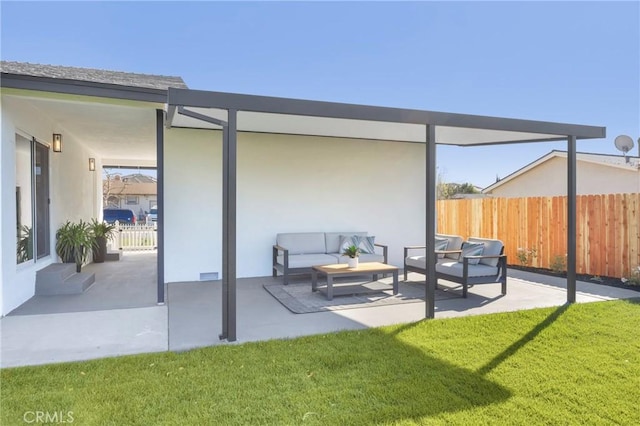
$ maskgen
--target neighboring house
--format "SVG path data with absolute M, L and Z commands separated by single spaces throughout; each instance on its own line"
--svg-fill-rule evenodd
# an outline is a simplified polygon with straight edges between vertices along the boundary
M 235 340 L 236 278 L 264 276 L 271 281 L 272 247 L 279 232 L 367 231 L 389 247 L 389 263 L 403 265 L 403 247 L 435 238 L 436 144 L 464 146 L 556 140 L 602 139 L 607 131 L 602 127 L 456 114 L 429 111 L 192 90 L 178 77 L 171 77 L 1 61 L 0 237 L 2 243 L 0 297 L 1 315 L 6 315 L 34 295 L 36 271 L 58 261 L 55 251 L 56 229 L 67 220 L 98 218 L 103 207 L 101 170 L 103 166 L 158 168 L 158 233 L 157 302 L 164 303 L 166 282 L 198 281 L 212 273 L 220 273 L 223 291 L 224 338 Z M 37 242 L 24 257 L 16 254 L 17 224 L 30 225 Z M 435 270 L 431 272 L 426 316 L 433 318 Z M 62 150 L 52 149 L 61 136 Z
M 157 184 L 156 179 L 150 176 L 139 174 L 125 175 L 116 174 L 109 175 L 108 179 L 103 179 L 103 203 L 104 207 L 124 208 L 132 210 L 137 216 L 139 221 L 142 221 L 152 208 L 157 205 Z
M 495 197 L 525 197 L 548 196 L 562 196 L 567 194 L 567 151 L 554 150 L 540 158 L 491 185 L 483 189 L 482 193 Z M 577 152 L 577 195 L 628 193 L 640 193 L 640 158 L 616 155 Z

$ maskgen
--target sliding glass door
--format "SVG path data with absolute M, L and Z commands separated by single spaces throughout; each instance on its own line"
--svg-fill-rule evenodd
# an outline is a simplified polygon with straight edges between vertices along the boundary
M 50 255 L 49 201 L 49 148 L 37 142 L 35 138 L 29 139 L 16 133 L 16 188 L 17 260 L 18 264 Z

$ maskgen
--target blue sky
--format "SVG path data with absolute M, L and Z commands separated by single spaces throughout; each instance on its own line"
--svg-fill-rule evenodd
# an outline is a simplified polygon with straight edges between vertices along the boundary
M 640 138 L 640 2 L 316 2 L 188 2 L 1 2 L 1 58 L 5 60 L 181 76 L 191 88 L 200 89 L 519 118 L 607 126 L 606 140 L 578 141 L 578 151 L 618 154 L 612 140 L 621 133 Z M 444 180 L 486 186 L 554 149 L 566 149 L 566 142 L 474 148 L 438 147 L 438 168 Z

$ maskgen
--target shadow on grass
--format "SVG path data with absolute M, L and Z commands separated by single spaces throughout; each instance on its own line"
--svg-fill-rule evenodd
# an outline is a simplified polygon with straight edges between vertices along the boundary
M 169 353 L 97 360 L 84 363 L 51 365 L 43 367 L 12 370 L 3 376 L 3 419 L 13 425 L 29 407 L 57 407 L 72 411 L 78 424 L 331 424 L 366 425 L 407 420 L 421 421 L 428 417 L 485 406 L 507 400 L 511 395 L 508 390 L 475 372 L 452 365 L 398 339 L 396 334 L 373 329 L 299 338 L 206 348 L 180 353 Z
M 449 412 L 456 412 L 506 401 L 511 395 L 509 390 L 485 378 L 481 374 L 448 363 L 398 339 L 397 332 L 387 333 L 373 329 L 355 332 L 339 333 L 308 338 L 296 339 L 294 359 L 289 360 L 279 359 L 267 375 L 258 379 L 252 378 L 251 387 L 262 390 L 252 398 L 272 407 L 287 407 L 287 414 L 276 411 L 273 417 L 263 411 L 260 416 L 246 419 L 249 423 L 290 424 L 298 423 L 363 425 L 410 420 L 417 421 Z M 265 359 L 270 359 L 271 355 L 268 344 L 261 352 Z M 269 392 L 270 384 L 275 386 L 276 392 Z M 242 378 L 232 378 L 242 384 Z
M 521 338 L 495 357 L 489 362 L 478 370 L 479 375 L 484 376 L 500 365 L 503 362 L 516 353 L 520 349 L 535 338 L 538 334 L 548 327 L 553 323 L 569 308 L 570 304 L 566 304 L 559 307 L 546 318 L 527 333 Z

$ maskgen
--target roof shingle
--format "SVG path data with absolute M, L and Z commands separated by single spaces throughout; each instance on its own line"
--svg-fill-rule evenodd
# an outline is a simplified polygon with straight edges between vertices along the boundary
M 177 88 L 188 88 L 181 77 L 143 74 L 96 69 L 62 66 L 46 65 L 7 61 L 0 61 L 0 72 L 10 74 L 61 79 L 74 80 L 116 85 L 166 90 L 170 87 Z

